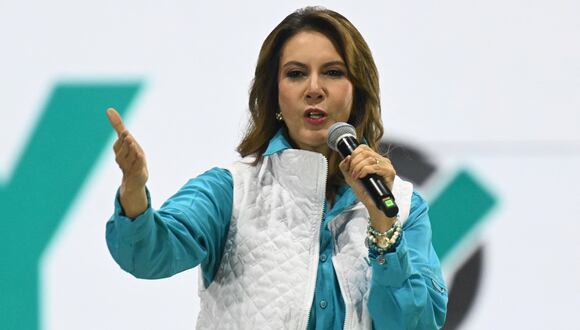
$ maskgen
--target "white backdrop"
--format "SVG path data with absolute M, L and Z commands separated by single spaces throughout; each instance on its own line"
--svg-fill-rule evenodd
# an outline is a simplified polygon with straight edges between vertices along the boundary
M 408 141 L 426 151 L 441 168 L 469 167 L 496 194 L 498 205 L 478 234 L 486 248 L 484 276 L 475 306 L 461 327 L 465 329 L 572 329 L 580 302 L 579 225 L 580 111 L 580 2 L 570 0 L 536 1 L 511 0 L 471 1 L 393 1 L 383 2 L 323 1 L 318 3 L 346 15 L 359 29 L 371 47 L 380 72 L 385 136 Z M 290 12 L 309 3 L 302 1 L 205 2 L 181 1 L 26 1 L 0 0 L 0 183 L 7 181 L 53 84 L 64 80 L 141 80 L 144 84 L 125 122 L 147 152 L 154 206 L 158 206 L 189 179 L 214 166 L 225 165 L 237 158 L 235 150 L 246 120 L 247 93 L 262 40 Z M 198 309 L 197 270 L 190 270 L 166 280 L 149 281 L 136 279 L 122 271 L 109 256 L 104 239 L 104 225 L 110 214 L 120 175 L 110 148 L 100 159 L 44 255 L 42 263 L 42 324 L 45 329 L 193 329 Z M 532 203 L 537 196 L 544 196 L 541 205 Z M 447 277 L 452 278 L 453 269 L 447 268 Z

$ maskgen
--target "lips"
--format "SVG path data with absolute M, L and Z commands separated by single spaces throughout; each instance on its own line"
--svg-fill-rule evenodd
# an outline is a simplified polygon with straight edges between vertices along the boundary
M 324 111 L 320 109 L 314 108 L 308 108 L 304 113 L 304 117 L 306 121 L 307 122 L 314 125 L 321 125 L 325 121 L 327 117 L 327 113 Z

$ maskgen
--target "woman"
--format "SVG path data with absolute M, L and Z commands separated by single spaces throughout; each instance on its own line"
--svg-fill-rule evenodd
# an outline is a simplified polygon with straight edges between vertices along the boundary
M 114 146 L 117 161 L 124 175 L 117 197 L 115 213 L 107 224 L 107 242 L 112 255 L 122 268 L 140 278 L 163 278 L 201 264 L 200 289 L 201 307 L 197 328 L 290 329 L 434 329 L 442 327 L 445 318 L 447 297 L 439 262 L 431 244 L 431 230 L 425 201 L 412 190 L 412 185 L 398 178 L 390 161 L 375 151 L 383 132 L 380 114 L 378 76 L 370 51 L 362 36 L 346 18 L 330 10 L 308 7 L 292 13 L 273 30 L 262 45 L 249 98 L 251 117 L 248 131 L 237 149 L 243 158 L 227 169 L 215 168 L 190 181 L 157 211 L 152 210 L 145 185 L 148 175 L 144 154 L 136 141 L 124 127 L 118 114 L 110 108 L 107 113 L 119 137 Z M 328 127 L 337 122 L 349 122 L 366 142 L 343 160 L 326 145 Z M 389 218 L 377 208 L 358 180 L 373 173 L 381 176 L 394 194 L 400 209 L 397 217 Z

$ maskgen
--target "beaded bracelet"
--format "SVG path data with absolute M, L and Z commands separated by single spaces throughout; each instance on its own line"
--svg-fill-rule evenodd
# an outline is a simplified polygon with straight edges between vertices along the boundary
M 383 233 L 378 231 L 369 223 L 367 230 L 367 244 L 369 248 L 377 252 L 381 256 L 388 251 L 397 243 L 401 233 L 402 227 L 397 217 L 397 220 L 390 229 Z

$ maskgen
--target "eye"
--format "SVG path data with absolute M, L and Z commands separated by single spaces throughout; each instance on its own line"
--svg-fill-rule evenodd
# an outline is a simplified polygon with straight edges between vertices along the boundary
M 340 77 L 345 76 L 345 75 L 344 71 L 335 69 L 330 69 L 325 72 L 325 74 L 331 77 Z
M 287 77 L 294 79 L 300 78 L 305 76 L 305 73 L 301 71 L 297 70 L 290 70 L 292 71 L 288 71 L 286 74 Z

